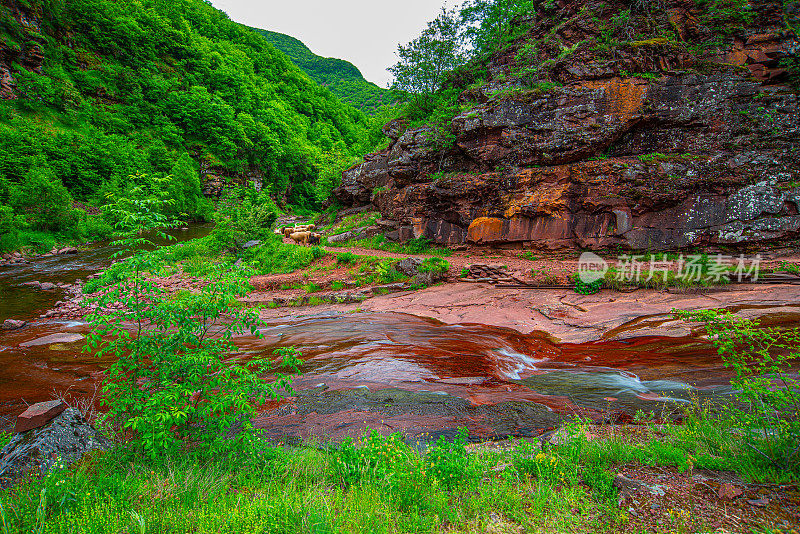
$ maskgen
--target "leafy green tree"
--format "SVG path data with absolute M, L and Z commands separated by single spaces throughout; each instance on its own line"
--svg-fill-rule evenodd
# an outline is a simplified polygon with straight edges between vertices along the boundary
M 765 458 L 779 469 L 786 469 L 797 463 L 800 458 L 800 382 L 796 374 L 797 363 L 800 358 L 800 327 L 766 327 L 757 320 L 743 319 L 725 310 L 705 310 L 695 311 L 673 310 L 674 315 L 685 320 L 703 322 L 709 338 L 716 348 L 726 367 L 731 368 L 735 374 L 732 380 L 739 402 L 726 407 L 727 425 L 745 432 L 747 446 Z
M 473 53 L 478 54 L 495 50 L 501 47 L 505 41 L 513 35 L 513 19 L 527 12 L 531 12 L 535 10 L 534 2 L 527 0 L 467 0 L 462 6 L 460 13 L 461 23 L 464 29 L 463 35 L 470 43 Z
M 437 18 L 430 22 L 420 36 L 405 45 L 399 45 L 397 54 L 401 60 L 389 69 L 395 77 L 393 88 L 415 94 L 427 95 L 436 92 L 440 88 L 445 74 L 462 64 L 465 60 L 459 18 L 456 11 L 443 9 Z
M 330 197 L 334 189 L 339 186 L 342 172 L 358 161 L 344 151 L 340 149 L 338 150 L 330 150 L 321 154 L 318 163 L 320 168 L 318 176 L 314 185 L 317 204 L 320 206 Z
M 166 187 L 168 195 L 174 202 L 169 208 L 169 212 L 184 217 L 208 216 L 213 208 L 203 195 L 200 183 L 199 174 L 192 159 L 186 154 L 182 154 L 170 170 Z
M 163 239 L 170 238 L 161 230 L 173 224 L 164 214 L 164 197 L 145 195 L 140 188 L 132 198 L 119 198 L 106 209 L 117 218 L 119 256 L 129 253 L 121 280 L 106 288 L 91 300 L 99 307 L 87 320 L 94 327 L 84 350 L 113 361 L 103 381 L 103 405 L 108 408 L 108 418 L 130 433 L 139 449 L 153 459 L 174 453 L 182 444 L 191 444 L 200 451 L 214 454 L 235 451 L 238 443 L 251 437 L 254 431 L 251 418 L 255 413 L 255 403 L 278 397 L 279 389 L 289 389 L 291 378 L 278 372 L 276 382 L 266 382 L 259 375 L 275 367 L 271 361 L 257 358 L 247 361 L 233 356 L 239 351 L 232 340 L 234 334 L 248 332 L 259 337 L 259 320 L 253 311 L 234 306 L 235 299 L 248 291 L 248 278 L 244 272 L 219 268 L 199 293 L 171 299 L 146 276 L 149 270 L 157 268 L 154 257 L 143 250 L 154 246 L 147 236 L 154 234 Z M 296 372 L 299 361 L 293 349 L 282 349 L 275 363 Z M 116 311 L 106 311 L 111 303 L 123 305 Z
M 71 199 L 67 190 L 61 182 L 47 166 L 33 168 L 27 173 L 22 181 L 10 189 L 10 197 L 9 202 L 16 212 L 24 215 L 29 226 L 37 230 L 60 230 L 71 223 Z

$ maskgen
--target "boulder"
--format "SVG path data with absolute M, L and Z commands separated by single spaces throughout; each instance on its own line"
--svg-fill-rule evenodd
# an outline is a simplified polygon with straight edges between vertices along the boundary
M 248 249 L 257 246 L 261 244 L 261 240 L 252 240 L 243 244 L 242 247 L 244 249 Z
M 368 236 L 364 233 L 363 228 L 353 230 L 344 232 L 340 234 L 330 236 L 326 239 L 330 243 L 342 243 L 353 240 L 357 240 L 366 238 Z
M 422 264 L 422 259 L 418 258 L 406 258 L 399 261 L 394 264 L 394 268 L 399 272 L 407 276 L 412 277 L 418 273 L 420 265 Z
M 619 490 L 621 500 L 632 496 L 641 491 L 644 491 L 654 496 L 662 496 L 665 494 L 664 487 L 659 485 L 651 485 L 635 479 L 630 478 L 623 474 L 617 474 L 614 479 L 613 486 Z
M 6 319 L 2 324 L 2 330 L 14 330 L 19 329 L 26 326 L 27 322 L 22 320 Z
M 53 290 L 57 289 L 58 286 L 56 284 L 48 282 L 44 282 L 38 287 L 43 290 Z
M 30 473 L 45 475 L 59 459 L 67 465 L 80 460 L 85 453 L 94 450 L 102 450 L 110 448 L 111 442 L 103 436 L 74 409 L 68 408 L 41 427 L 32 429 L 14 435 L 9 443 L 0 452 L 0 483 L 9 483 Z
M 59 400 L 37 403 L 28 407 L 23 413 L 18 416 L 14 431 L 19 433 L 43 426 L 64 411 L 67 407 L 63 401 Z
M 73 247 L 67 247 L 60 249 L 58 252 L 59 255 L 72 254 L 77 254 L 78 252 L 77 248 Z
M 428 271 L 426 272 L 419 272 L 413 276 L 410 283 L 412 287 L 426 287 L 442 281 L 446 279 L 446 273 L 443 273 L 435 271 Z

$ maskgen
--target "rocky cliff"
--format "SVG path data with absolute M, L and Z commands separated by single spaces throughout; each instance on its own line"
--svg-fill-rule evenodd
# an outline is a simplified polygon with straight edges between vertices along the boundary
M 797 24 L 798 5 L 774 0 L 719 0 L 696 4 L 691 0 L 588 2 L 543 0 L 525 22 L 531 31 L 487 61 L 484 80 L 453 77 L 450 83 L 464 90 L 459 98 L 463 111 L 449 122 L 445 137 L 432 126 L 407 128 L 407 121 L 397 120 L 385 126 L 392 145 L 345 172 L 336 196 L 347 205 L 375 204 L 385 219 L 396 221 L 401 229 L 393 237 L 426 237 L 439 243 L 519 244 L 541 248 L 591 248 L 672 249 L 695 245 L 732 245 L 782 239 L 800 234 L 800 110 L 797 91 L 799 40 L 793 26 Z M 443 147 L 441 138 L 455 140 Z

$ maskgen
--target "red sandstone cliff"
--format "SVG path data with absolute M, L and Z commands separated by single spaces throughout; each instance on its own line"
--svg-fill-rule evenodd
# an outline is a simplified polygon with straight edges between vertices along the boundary
M 721 9 L 738 1 L 698 3 L 688 0 L 590 3 L 564 0 L 551 3 L 543 0 L 527 22 L 532 28 L 526 36 L 488 61 L 488 81 L 476 89 L 472 80 L 451 80 L 464 89 L 459 101 L 473 106 L 451 120 L 449 127 L 456 140 L 452 148 L 442 150 L 432 147 L 430 127 L 405 129 L 403 120 L 390 123 L 384 131 L 393 139 L 389 149 L 368 156 L 364 163 L 345 171 L 336 196 L 347 205 L 375 204 L 385 219 L 396 221 L 401 229 L 387 236 L 394 239 L 425 236 L 439 243 L 518 243 L 545 248 L 618 246 L 637 249 L 670 249 L 702 244 L 733 245 L 796 237 L 800 232 L 800 108 L 796 86 L 800 40 L 791 25 L 797 24 L 797 6 L 776 0 L 753 0 L 740 12 Z

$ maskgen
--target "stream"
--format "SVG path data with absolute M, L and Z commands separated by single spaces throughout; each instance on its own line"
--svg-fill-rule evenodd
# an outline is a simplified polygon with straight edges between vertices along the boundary
M 303 316 L 271 320 L 260 330 L 264 337 L 238 336 L 235 341 L 245 355 L 268 356 L 278 347 L 295 346 L 303 355 L 302 376 L 295 379 L 293 396 L 261 406 L 255 423 L 274 441 L 291 441 L 315 437 L 336 439 L 358 435 L 365 426 L 404 433 L 428 441 L 466 426 L 473 436 L 483 439 L 508 436 L 533 436 L 574 414 L 609 420 L 627 420 L 639 410 L 659 413 L 678 409 L 692 400 L 730 395 L 729 376 L 712 346 L 701 339 L 646 336 L 619 341 L 560 345 L 537 333 L 524 335 L 514 330 L 478 324 L 447 325 L 432 319 L 399 313 L 316 313 L 309 307 Z M 60 291 L 44 291 L 19 284 L 30 281 L 72 283 L 108 266 L 115 249 L 100 242 L 77 254 L 36 259 L 29 264 L 0 267 L 0 318 L 26 319 L 30 325 L 18 330 L 0 332 L 0 429 L 6 428 L 26 404 L 52 399 L 55 391 L 90 398 L 107 364 L 81 351 L 88 326 L 82 322 L 37 319 L 61 297 Z M 209 226 L 197 226 L 173 234 L 182 241 L 207 234 Z M 62 339 L 45 339 L 54 334 L 74 334 Z

